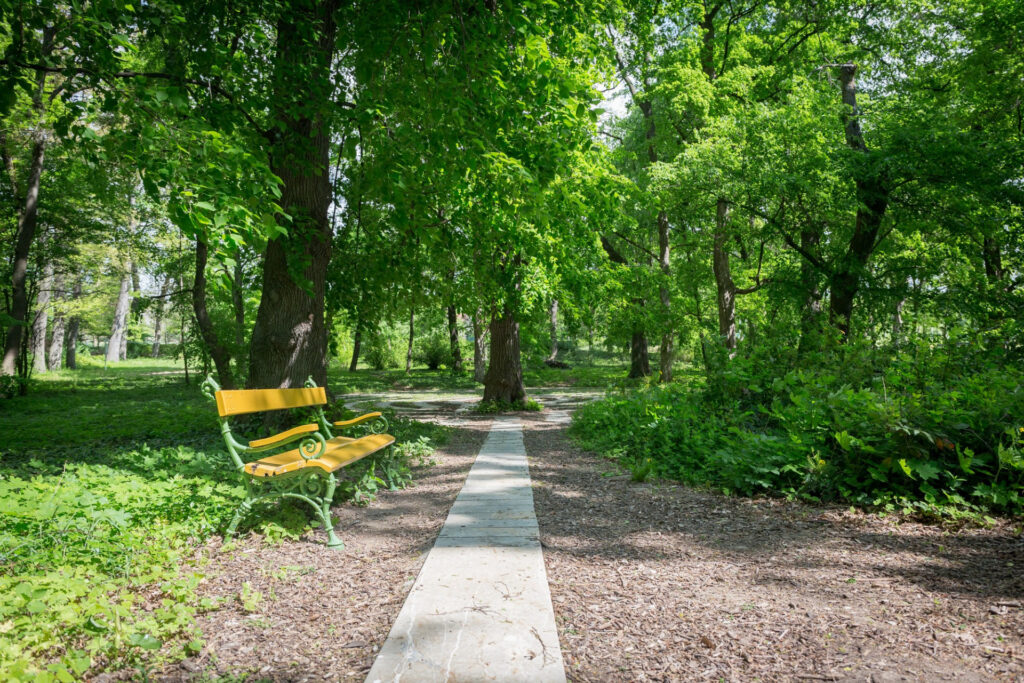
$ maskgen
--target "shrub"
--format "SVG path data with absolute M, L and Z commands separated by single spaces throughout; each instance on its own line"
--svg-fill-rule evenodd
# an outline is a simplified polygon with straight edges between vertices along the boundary
M 946 362 L 938 353 L 881 364 L 868 352 L 850 348 L 837 363 L 818 362 L 813 369 L 795 369 L 773 378 L 764 359 L 734 359 L 725 373 L 705 385 L 646 388 L 614 394 L 577 411 L 572 431 L 585 447 L 605 453 L 633 471 L 650 459 L 652 474 L 743 495 L 778 494 L 813 500 L 841 501 L 869 507 L 896 508 L 928 515 L 988 514 L 1024 514 L 1024 424 L 1024 373 L 1014 367 L 982 367 L 975 372 L 944 374 L 929 366 Z
M 450 341 L 446 335 L 440 332 L 435 332 L 416 342 L 414 359 L 418 362 L 424 363 L 431 370 L 437 370 L 443 365 L 450 366 L 452 362 L 451 347 Z

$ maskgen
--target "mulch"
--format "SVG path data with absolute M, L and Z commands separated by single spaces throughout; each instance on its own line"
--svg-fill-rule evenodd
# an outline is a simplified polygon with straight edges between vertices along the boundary
M 543 414 L 521 414 L 547 571 L 567 674 L 572 681 L 957 681 L 1024 680 L 1024 535 L 1008 521 L 989 529 L 954 530 L 836 508 L 770 499 L 736 499 L 667 483 L 633 483 L 606 460 L 579 450 L 566 436 L 564 425 L 546 422 Z M 225 553 L 216 540 L 197 553 L 197 570 L 205 574 L 199 595 L 219 599 L 222 606 L 198 619 L 206 643 L 200 655 L 166 667 L 154 679 L 193 681 L 225 676 L 277 681 L 363 681 L 390 629 L 490 427 L 490 419 L 468 413 L 433 467 L 418 472 L 416 487 L 383 494 L 368 507 L 340 506 L 334 509 L 345 551 L 326 550 L 320 531 L 311 538 L 271 545 L 252 535 Z M 263 596 L 245 608 L 241 600 L 244 582 Z
M 838 508 L 774 500 L 737 499 L 666 483 L 633 483 L 606 460 L 576 449 L 561 427 L 538 416 L 523 418 L 546 566 L 568 675 L 573 681 L 944 681 L 1024 680 L 1024 539 L 1021 525 L 1004 522 L 989 529 L 952 530 Z
M 195 560 L 196 570 L 204 574 L 198 596 L 220 600 L 220 607 L 197 619 L 205 644 L 200 654 L 167 667 L 152 678 L 169 681 L 196 681 L 221 676 L 278 681 L 363 681 L 405 599 L 490 428 L 490 419 L 469 415 L 455 428 L 450 442 L 436 452 L 434 465 L 415 472 L 415 486 L 401 491 L 383 492 L 368 507 L 335 506 L 336 531 L 347 547 L 340 551 L 326 549 L 324 532 L 317 530 L 308 538 L 271 545 L 253 535 L 242 539 L 231 551 L 221 552 L 219 538 L 200 550 Z M 243 607 L 242 594 L 258 591 L 262 596 Z

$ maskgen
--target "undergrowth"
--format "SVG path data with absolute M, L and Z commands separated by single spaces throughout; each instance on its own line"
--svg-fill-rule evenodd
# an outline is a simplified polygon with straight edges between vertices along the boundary
M 988 515 L 1024 515 L 1024 372 L 1010 364 L 998 366 L 979 362 L 969 371 L 940 353 L 918 349 L 891 362 L 866 350 L 848 348 L 834 363 L 820 357 L 776 376 L 777 358 L 735 358 L 727 369 L 703 383 L 627 390 L 581 408 L 575 415 L 572 432 L 585 448 L 603 453 L 624 466 L 637 481 L 654 475 L 739 495 L 779 495 L 806 500 L 842 502 L 883 511 L 898 511 L 926 518 L 985 520 Z
M 35 382 L 29 395 L 1 402 L 0 429 L 5 435 L 0 456 L 0 680 L 76 681 L 96 670 L 148 669 L 162 661 L 199 651 L 203 636 L 195 628 L 195 616 L 218 606 L 214 601 L 198 598 L 194 589 L 203 577 L 203 565 L 188 562 L 195 548 L 211 536 L 222 533 L 244 493 L 219 435 L 215 410 L 195 386 L 185 387 L 180 376 L 152 376 L 129 367 L 122 371 L 57 375 L 57 380 Z M 381 487 L 403 487 L 411 481 L 413 467 L 429 464 L 434 444 L 447 438 L 447 429 L 390 416 L 390 431 L 400 443 L 392 453 L 357 463 L 335 499 L 367 504 Z M 285 502 L 249 516 L 247 526 L 272 544 L 309 533 L 313 525 L 308 510 Z M 337 408 L 331 416 L 340 420 L 346 413 Z

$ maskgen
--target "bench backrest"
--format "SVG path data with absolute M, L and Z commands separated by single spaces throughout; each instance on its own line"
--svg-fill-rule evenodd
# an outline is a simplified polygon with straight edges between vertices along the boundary
M 222 390 L 214 392 L 218 411 L 221 417 L 267 411 L 306 407 L 326 404 L 327 400 L 324 386 L 309 388 L 239 390 Z

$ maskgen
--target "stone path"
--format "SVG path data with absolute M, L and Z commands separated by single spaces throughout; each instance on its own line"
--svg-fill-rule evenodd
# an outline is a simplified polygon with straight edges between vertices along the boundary
M 566 681 L 539 538 L 521 425 L 516 417 L 497 417 L 494 424 L 403 607 L 368 676 L 367 683 L 398 681 Z

